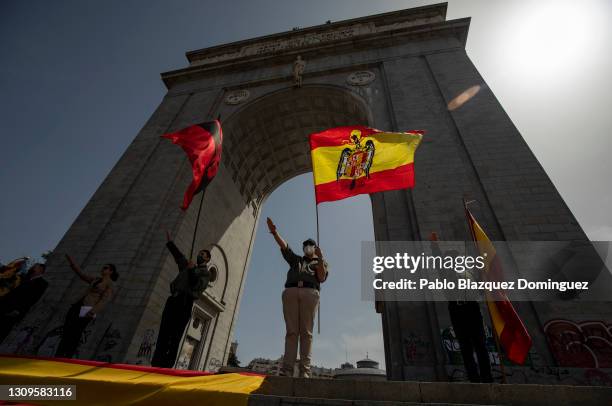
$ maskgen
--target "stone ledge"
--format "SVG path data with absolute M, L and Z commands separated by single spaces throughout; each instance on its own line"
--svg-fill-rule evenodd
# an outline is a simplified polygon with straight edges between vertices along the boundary
M 530 405 L 551 403 L 557 405 L 597 405 L 612 404 L 612 387 L 582 386 L 515 384 L 479 384 L 469 383 L 396 381 L 378 382 L 371 381 L 289 378 L 269 376 L 254 394 L 270 396 L 283 399 L 280 404 L 345 404 L 343 403 L 325 403 L 329 400 L 340 400 L 355 404 L 355 402 L 375 402 L 380 405 L 384 402 L 394 402 L 391 404 L 470 404 L 487 405 L 494 404 L 517 405 Z M 310 399 L 307 403 L 290 403 L 288 399 Z M 278 403 L 254 403 L 264 405 Z M 272 402 L 276 399 L 269 399 L 265 402 Z M 323 399 L 324 403 L 317 403 Z
M 280 406 L 284 405 L 301 406 L 313 406 L 317 405 L 326 406 L 415 406 L 426 405 L 425 403 L 405 402 L 383 401 L 360 401 L 336 399 L 312 398 L 286 397 L 267 395 L 250 395 L 248 403 L 249 406 Z M 441 403 L 436 403 L 435 406 L 462 406 L 461 404 Z

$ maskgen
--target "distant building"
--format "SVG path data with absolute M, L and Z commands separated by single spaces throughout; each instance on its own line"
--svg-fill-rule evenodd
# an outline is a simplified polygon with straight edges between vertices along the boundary
M 269 375 L 278 376 L 282 367 L 283 356 L 275 360 L 263 358 L 255 358 L 248 364 L 247 368 L 255 372 Z M 333 368 L 328 368 L 316 366 L 311 366 L 311 378 L 332 379 L 333 377 Z M 297 360 L 294 366 L 294 376 L 299 376 L 299 360 Z
M 236 341 L 232 341 L 230 345 L 230 353 L 237 354 L 238 342 Z
M 238 343 L 239 342 L 235 341 L 231 343 L 227 362 L 227 366 L 234 367 L 240 367 L 240 362 L 237 357 L 237 353 Z
M 311 378 L 328 379 L 333 379 L 333 370 L 332 368 L 328 368 L 315 366 L 311 366 Z M 296 365 L 296 372 L 297 370 L 297 363 Z
M 333 378 L 338 379 L 360 380 L 377 381 L 382 381 L 387 379 L 385 370 L 379 369 L 379 363 L 367 357 L 357 362 L 357 368 L 348 362 L 342 364 L 340 368 L 333 371 Z
M 255 358 L 248 364 L 247 368 L 255 372 L 264 374 L 277 376 L 280 375 L 280 371 L 282 364 L 282 358 L 281 356 L 278 360 L 273 360 L 262 358 Z

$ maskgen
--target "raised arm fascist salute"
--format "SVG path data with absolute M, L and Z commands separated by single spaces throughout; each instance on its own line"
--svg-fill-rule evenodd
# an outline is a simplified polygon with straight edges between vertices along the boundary
M 208 285 L 211 276 L 208 266 L 211 256 L 210 251 L 203 249 L 198 252 L 196 263 L 188 260 L 175 245 L 168 232 L 166 232 L 167 242 L 166 246 L 172 255 L 178 267 L 178 274 L 170 285 L 171 294 L 168 298 L 164 307 L 155 350 L 151 363 L 152 366 L 170 368 L 174 366 L 181 338 L 185 328 L 190 319 L 194 300 L 197 300 Z
M 267 218 L 267 224 L 270 232 L 280 247 L 282 256 L 288 263 L 290 267 L 288 271 L 284 290 L 282 295 L 283 311 L 286 326 L 285 347 L 281 375 L 288 376 L 293 376 L 294 365 L 296 360 L 299 339 L 300 354 L 299 377 L 310 377 L 311 349 L 312 344 L 314 320 L 319 302 L 320 284 L 327 279 L 328 271 L 328 264 L 323 258 L 323 254 L 314 240 L 308 239 L 303 242 L 303 256 L 295 254 L 286 242 L 278 233 L 276 227 L 270 218 Z
M 87 326 L 105 306 L 112 296 L 114 282 L 116 282 L 119 276 L 115 265 L 110 263 L 104 265 L 101 269 L 98 277 L 83 272 L 80 267 L 70 255 L 66 254 L 66 258 L 73 272 L 84 282 L 89 285 L 86 292 L 82 295 L 80 299 L 70 307 L 65 319 L 61 340 L 57 347 L 55 357 L 71 358 L 76 354 L 79 345 L 81 337 Z

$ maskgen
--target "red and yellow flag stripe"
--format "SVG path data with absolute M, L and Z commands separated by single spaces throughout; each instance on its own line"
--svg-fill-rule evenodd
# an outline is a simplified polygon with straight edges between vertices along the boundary
M 525 326 L 505 293 L 499 290 L 487 293 L 487 306 L 491 316 L 493 328 L 508 359 L 518 364 L 524 363 L 532 344 L 532 340 Z M 466 207 L 466 216 L 476 244 L 481 255 L 485 257 L 485 269 L 487 280 L 503 281 L 503 273 L 500 260 L 492 243 L 487 235 L 468 209 Z
M 226 405 L 247 406 L 249 394 L 259 388 L 265 377 L 257 374 L 239 373 L 215 374 L 199 371 L 188 371 L 123 364 L 117 364 L 71 359 L 37 358 L 6 355 L 0 355 L 0 385 L 76 385 L 76 400 L 65 400 L 66 405 L 133 405 L 137 404 L 156 405 L 194 405 L 199 404 L 224 406 Z M 57 400 L 36 400 L 36 404 L 53 404 L 64 403 Z
M 423 134 L 422 130 L 403 133 L 389 133 L 362 126 L 334 127 L 319 133 L 311 134 L 310 139 L 311 153 L 316 199 L 317 203 L 338 200 L 360 194 L 414 187 L 414 156 Z M 356 176 L 338 175 L 338 169 L 343 152 L 347 149 L 354 152 L 358 149 L 352 135 L 357 134 L 362 151 L 366 144 L 371 144 L 374 148 L 368 175 L 360 170 Z M 363 152 L 363 159 L 368 152 Z

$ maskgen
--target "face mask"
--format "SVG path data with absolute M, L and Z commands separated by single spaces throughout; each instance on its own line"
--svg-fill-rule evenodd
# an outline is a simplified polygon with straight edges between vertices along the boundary
M 208 259 L 205 259 L 204 256 L 200 255 L 198 255 L 197 258 L 197 264 L 200 265 L 204 264 L 208 262 Z
M 306 245 L 308 246 L 304 246 L 303 249 L 304 253 L 309 256 L 314 254 L 315 250 L 315 247 L 311 245 Z

